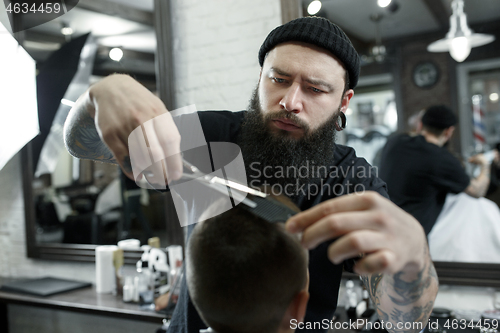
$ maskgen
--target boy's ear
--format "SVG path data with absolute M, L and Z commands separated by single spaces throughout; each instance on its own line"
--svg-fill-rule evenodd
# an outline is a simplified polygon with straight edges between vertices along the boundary
M 284 331 L 290 330 L 291 328 L 290 324 L 293 319 L 297 320 L 297 322 L 303 322 L 305 316 L 307 305 L 309 298 L 309 292 L 306 290 L 302 290 L 295 296 L 288 308 L 282 320 L 281 325 L 281 329 Z
M 301 322 L 303 321 L 305 316 L 307 305 L 310 295 L 308 291 L 307 290 L 303 290 L 297 295 L 298 301 L 297 299 L 298 304 L 296 316 L 298 321 Z

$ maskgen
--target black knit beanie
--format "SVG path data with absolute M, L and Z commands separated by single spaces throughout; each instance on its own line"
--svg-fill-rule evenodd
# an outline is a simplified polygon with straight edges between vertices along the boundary
M 457 118 L 451 109 L 443 105 L 435 105 L 437 106 L 432 106 L 427 109 L 424 114 L 422 118 L 422 123 L 427 126 L 439 129 L 445 129 L 451 127 L 457 123 Z
M 349 88 L 353 88 L 357 85 L 360 69 L 360 61 L 359 56 L 351 42 L 345 33 L 336 25 L 327 19 L 319 17 L 303 17 L 291 21 L 272 30 L 266 38 L 260 49 L 258 57 L 260 65 L 262 68 L 266 54 L 278 44 L 290 41 L 300 41 L 316 45 L 329 51 L 343 63 L 349 75 Z

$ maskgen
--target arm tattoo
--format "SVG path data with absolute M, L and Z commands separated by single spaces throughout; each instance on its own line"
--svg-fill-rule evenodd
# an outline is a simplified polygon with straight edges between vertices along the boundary
M 383 275 L 379 273 L 380 274 L 363 275 L 359 276 L 367 289 L 369 293 L 370 297 L 374 303 L 374 304 L 378 304 L 380 303 L 378 299 L 377 292 L 377 288 L 379 283 L 383 276 Z
M 393 303 L 399 305 L 409 305 L 421 298 L 427 288 L 428 289 L 431 285 L 433 280 L 438 281 L 437 273 L 431 260 L 429 261 L 426 274 L 424 274 L 426 269 L 425 267 L 418 273 L 416 278 L 413 281 L 407 282 L 402 279 L 402 272 L 394 274 L 393 281 L 393 288 L 398 297 L 398 298 L 388 295 Z M 424 256 L 429 256 L 429 250 L 426 246 Z
M 117 163 L 113 155 L 109 149 L 100 138 L 94 123 L 94 119 L 92 119 L 88 113 L 83 113 L 78 120 L 73 126 L 72 130 L 68 132 L 66 140 L 67 142 L 67 148 L 71 155 L 80 158 L 112 163 Z
M 360 278 L 362 281 L 367 290 L 369 290 L 369 279 L 368 275 L 360 275 Z
M 435 279 L 437 281 L 439 280 L 438 277 L 437 273 L 433 264 L 429 265 L 428 273 L 429 277 Z
M 408 282 L 404 281 L 401 277 L 403 273 L 401 272 L 394 274 L 394 291 L 399 297 L 397 298 L 390 295 L 389 296 L 393 303 L 400 305 L 408 305 L 414 302 L 420 298 L 426 289 L 430 286 L 431 282 L 431 278 L 430 276 L 423 280 L 423 270 L 418 273 L 417 278 L 412 281 Z
M 392 277 L 388 276 L 387 279 L 381 282 L 383 275 L 381 274 L 363 275 L 360 277 L 368 290 L 371 298 L 376 308 L 380 321 L 396 323 L 401 322 L 408 323 L 410 322 L 415 323 L 420 322 L 424 327 L 433 307 L 434 299 L 430 300 L 425 298 L 429 290 L 435 282 L 438 283 L 438 276 L 431 260 L 410 282 L 403 280 L 403 272 L 396 273 Z M 392 333 L 414 333 L 416 328 L 408 329 L 393 327 L 389 331 Z M 429 256 L 427 248 L 424 255 Z
M 396 309 L 393 310 L 390 316 L 384 312 L 379 310 L 379 316 L 381 311 L 382 315 L 380 319 L 386 321 L 390 319 L 394 322 L 398 322 L 411 323 L 420 322 L 424 325 L 428 314 L 432 311 L 433 305 L 433 301 L 429 301 L 425 306 L 419 306 L 415 307 L 408 312 L 404 312 L 400 310 Z M 409 331 L 393 329 L 394 331 L 403 332 L 412 332 L 415 330 L 407 330 Z
M 380 274 L 372 274 L 370 280 L 370 293 L 375 296 L 377 292 L 377 288 L 379 283 L 383 276 L 383 275 L 379 273 Z

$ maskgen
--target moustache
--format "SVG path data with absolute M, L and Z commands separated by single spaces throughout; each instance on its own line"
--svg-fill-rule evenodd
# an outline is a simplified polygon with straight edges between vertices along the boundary
M 306 133 L 309 129 L 309 125 L 304 121 L 294 114 L 288 111 L 284 110 L 280 110 L 278 111 L 270 112 L 265 115 L 264 118 L 265 123 L 268 124 L 273 120 L 286 120 L 293 125 L 302 128 Z

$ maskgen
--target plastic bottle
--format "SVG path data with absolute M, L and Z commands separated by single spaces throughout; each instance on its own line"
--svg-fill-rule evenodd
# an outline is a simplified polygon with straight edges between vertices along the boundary
M 346 282 L 346 299 L 345 306 L 348 318 L 352 320 L 356 320 L 356 316 L 357 296 L 356 292 L 354 288 L 354 283 L 351 279 Z
M 135 287 L 134 288 L 133 278 L 132 276 L 128 276 L 125 278 L 125 282 L 123 288 L 123 301 L 126 302 L 130 302 L 134 301 Z

